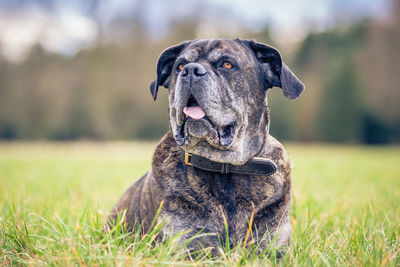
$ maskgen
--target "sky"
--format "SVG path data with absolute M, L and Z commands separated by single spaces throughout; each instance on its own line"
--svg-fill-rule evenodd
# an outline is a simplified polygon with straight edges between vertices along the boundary
M 148 0 L 144 1 L 134 0 L 29 0 L 1 0 L 0 5 L 0 47 L 2 55 L 11 61 L 23 61 L 32 46 L 38 43 L 47 51 L 68 56 L 72 56 L 80 50 L 92 45 L 96 40 L 100 30 L 112 33 L 118 32 L 124 35 L 124 29 L 129 32 L 132 20 L 139 21 L 150 37 L 154 39 L 160 39 L 167 35 L 172 23 L 178 19 L 189 19 L 194 16 L 200 19 L 199 36 L 218 35 L 222 30 L 233 36 L 243 28 L 257 31 L 267 25 L 270 27 L 273 38 L 279 42 L 288 42 L 302 39 L 309 30 L 323 30 L 337 24 L 350 22 L 366 16 L 372 16 L 378 19 L 385 17 L 388 12 L 389 0 L 282 0 L 278 1 L 266 0 L 168 0 Z M 117 38 L 110 35 L 110 39 Z

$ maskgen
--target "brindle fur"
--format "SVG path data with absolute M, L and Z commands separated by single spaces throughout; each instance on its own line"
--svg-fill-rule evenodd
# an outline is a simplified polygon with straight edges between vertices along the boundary
M 255 242 L 262 242 L 260 249 L 263 250 L 275 236 L 274 247 L 283 247 L 288 245 L 291 233 L 289 216 L 291 193 L 290 162 L 282 145 L 266 131 L 269 120 L 269 110 L 266 106 L 266 90 L 275 84 L 264 85 L 263 66 L 258 67 L 256 50 L 252 55 L 250 49 L 241 47 L 235 55 L 249 69 L 245 72 L 251 82 L 245 81 L 240 76 L 229 86 L 238 93 L 230 95 L 236 98 L 246 98 L 242 120 L 244 124 L 234 140 L 242 146 L 232 146 L 226 149 L 243 158 L 239 161 L 248 160 L 255 155 L 272 159 L 278 167 L 276 172 L 269 176 L 261 175 L 223 174 L 201 170 L 184 164 L 184 154 L 174 138 L 175 134 L 174 128 L 177 118 L 171 108 L 176 106 L 175 97 L 178 75 L 171 74 L 167 85 L 160 77 L 152 85 L 152 94 L 156 96 L 158 85 L 169 87 L 170 93 L 169 105 L 171 130 L 165 135 L 155 150 L 151 169 L 138 181 L 131 186 L 121 198 L 112 211 L 111 218 L 114 222 L 121 211 L 126 211 L 125 220 L 131 231 L 136 223 L 141 223 L 144 232 L 148 231 L 162 200 L 164 204 L 158 217 L 158 222 L 166 220 L 168 224 L 163 233 L 167 235 L 176 233 L 183 230 L 190 230 L 183 237 L 183 241 L 199 232 L 211 234 L 196 238 L 189 246 L 194 249 L 205 247 L 217 248 L 226 238 L 224 221 L 226 220 L 229 232 L 229 242 L 232 246 L 243 242 L 249 227 L 248 223 L 252 212 L 254 212 L 253 230 Z M 187 44 L 183 47 L 174 47 L 176 55 L 185 55 L 188 60 L 196 60 L 202 54 L 208 55 L 243 45 L 243 41 L 215 40 L 206 40 L 191 46 Z M 194 146 L 187 142 L 183 146 L 184 150 L 199 154 L 217 161 L 239 164 L 224 154 L 224 149 L 211 146 L 204 140 L 196 140 Z M 284 90 L 285 95 L 292 100 L 301 93 L 285 91 L 293 89 L 286 78 L 281 87 L 288 86 Z M 189 54 L 182 53 L 188 45 L 191 50 Z M 295 79 L 289 72 L 285 74 L 291 79 Z M 237 89 L 238 84 L 243 87 L 241 92 Z M 232 100 L 222 105 L 232 105 Z M 201 150 L 195 148 L 202 143 Z M 282 69 L 287 67 L 282 64 Z

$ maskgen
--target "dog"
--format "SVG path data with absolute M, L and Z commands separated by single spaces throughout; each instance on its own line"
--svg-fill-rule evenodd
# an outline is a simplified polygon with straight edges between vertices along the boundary
M 203 233 L 189 243 L 188 247 L 194 250 L 205 248 L 217 249 L 227 242 L 232 246 L 240 244 L 245 246 L 250 232 L 252 240 L 258 244 L 261 252 L 268 247 L 284 248 L 288 246 L 292 230 L 289 217 L 291 190 L 290 163 L 286 152 L 281 144 L 269 134 L 270 120 L 266 94 L 267 90 L 275 86 L 281 88 L 285 97 L 292 100 L 298 98 L 305 86 L 282 61 L 280 53 L 272 47 L 250 40 L 211 39 L 187 41 L 162 51 L 157 63 L 156 78 L 149 87 L 155 101 L 159 87 L 164 86 L 169 92 L 169 106 L 168 110 L 170 130 L 161 140 L 154 153 L 151 169 L 125 192 L 111 212 L 110 221 L 115 222 L 122 211 L 127 228 L 132 231 L 137 224 L 141 224 L 143 232 L 148 231 L 158 211 L 157 222 L 167 221 L 162 233 L 169 236 L 184 230 L 183 243 L 198 233 Z

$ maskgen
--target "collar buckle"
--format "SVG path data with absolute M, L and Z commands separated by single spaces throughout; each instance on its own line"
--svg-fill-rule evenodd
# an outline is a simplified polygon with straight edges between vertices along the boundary
M 193 164 L 192 164 L 190 159 L 191 159 L 192 154 L 191 154 L 187 152 L 185 152 L 185 157 L 184 161 L 186 165 L 193 166 Z

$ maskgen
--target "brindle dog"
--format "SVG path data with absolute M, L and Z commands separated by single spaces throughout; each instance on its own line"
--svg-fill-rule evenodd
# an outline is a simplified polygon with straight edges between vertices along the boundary
M 144 232 L 148 230 L 162 201 L 164 203 L 157 220 L 168 222 L 163 234 L 173 234 L 183 230 L 192 230 L 184 235 L 183 240 L 186 240 L 198 232 L 215 234 L 206 235 L 196 238 L 189 246 L 194 249 L 202 247 L 211 247 L 216 248 L 225 242 L 226 234 L 224 222 L 228 224 L 229 240 L 231 246 L 243 242 L 248 231 L 250 218 L 253 213 L 252 227 L 254 242 L 262 242 L 260 249 L 264 249 L 274 237 L 274 247 L 283 247 L 289 244 L 291 232 L 289 216 L 291 193 L 290 164 L 288 157 L 282 145 L 268 133 L 269 121 L 269 112 L 266 95 L 267 89 L 276 86 L 282 88 L 284 95 L 291 100 L 297 98 L 305 87 L 282 61 L 279 51 L 269 46 L 246 40 L 211 39 L 190 41 L 168 48 L 160 55 L 157 65 L 157 79 L 151 83 L 150 90 L 155 101 L 159 85 L 169 89 L 169 116 L 170 130 L 163 138 L 155 150 L 151 169 L 127 190 L 113 209 L 110 219 L 115 221 L 119 213 L 126 210 L 125 219 L 130 230 L 137 223 L 142 224 Z M 217 163 L 228 163 L 232 166 L 240 166 L 247 163 L 255 156 L 266 158 L 274 161 L 277 168 L 274 174 L 225 173 L 204 170 L 185 163 L 185 152 L 202 157 Z

